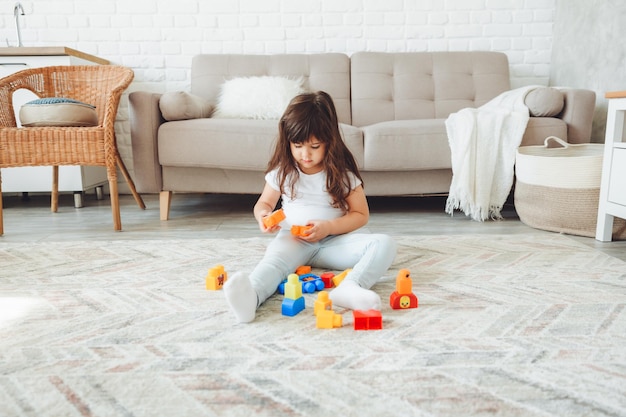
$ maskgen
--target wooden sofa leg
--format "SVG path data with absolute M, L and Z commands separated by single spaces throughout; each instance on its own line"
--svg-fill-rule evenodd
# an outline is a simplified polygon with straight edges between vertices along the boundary
M 170 191 L 161 191 L 160 194 L 160 220 L 164 221 L 168 220 L 171 202 L 172 192 Z

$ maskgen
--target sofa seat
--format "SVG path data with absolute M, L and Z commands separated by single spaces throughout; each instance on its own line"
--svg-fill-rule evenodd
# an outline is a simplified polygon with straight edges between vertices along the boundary
M 159 127 L 158 153 L 161 166 L 214 168 L 227 169 L 265 171 L 278 134 L 278 124 L 276 120 L 230 119 L 220 119 L 205 118 L 197 119 L 167 122 Z M 363 135 L 359 129 L 349 125 L 341 124 L 341 132 L 345 142 L 354 155 L 360 167 L 363 167 L 364 154 Z
M 402 120 L 383 122 L 361 127 L 364 136 L 365 158 L 364 168 L 368 171 L 398 171 L 440 169 L 451 169 L 450 150 L 447 139 L 445 120 L 439 119 L 428 119 L 426 120 Z M 404 152 L 397 152 L 401 148 Z

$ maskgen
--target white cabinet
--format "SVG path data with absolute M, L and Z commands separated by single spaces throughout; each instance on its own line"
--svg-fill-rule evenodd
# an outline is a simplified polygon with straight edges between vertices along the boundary
M 108 61 L 66 47 L 2 47 L 0 51 L 0 78 L 23 69 L 57 65 L 91 65 L 108 64 Z M 51 192 L 52 182 L 52 168 L 44 166 L 30 167 L 2 168 L 1 172 L 2 188 L 3 193 Z M 105 167 L 97 166 L 60 166 L 59 171 L 59 192 L 75 192 L 75 207 L 82 207 L 82 192 L 88 190 L 108 184 Z M 16 91 L 13 102 L 19 126 L 19 108 L 25 103 L 37 97 L 31 92 L 26 90 Z M 98 188 L 99 197 L 102 189 Z
M 602 241 L 611 241 L 614 217 L 626 218 L 626 131 L 625 127 L 626 101 L 626 91 L 606 93 L 609 102 L 608 109 L 601 185 L 596 234 L 596 239 Z

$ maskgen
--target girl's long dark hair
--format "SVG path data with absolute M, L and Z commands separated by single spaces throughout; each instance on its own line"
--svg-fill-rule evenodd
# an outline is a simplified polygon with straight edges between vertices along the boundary
M 354 157 L 346 146 L 341 136 L 335 107 L 331 97 L 324 91 L 300 94 L 292 99 L 279 121 L 279 134 L 274 152 L 268 164 L 267 172 L 278 169 L 278 180 L 281 191 L 295 199 L 295 184 L 299 175 L 297 164 L 292 155 L 290 145 L 292 143 L 300 144 L 308 141 L 312 135 L 325 144 L 326 150 L 324 161 L 324 167 L 327 177 L 326 188 L 333 200 L 333 206 L 348 211 L 348 205 L 346 199 L 351 191 L 349 172 L 353 173 L 359 180 L 363 181 Z M 285 193 L 286 189 L 290 189 L 290 193 Z M 289 177 L 289 184 L 286 184 Z

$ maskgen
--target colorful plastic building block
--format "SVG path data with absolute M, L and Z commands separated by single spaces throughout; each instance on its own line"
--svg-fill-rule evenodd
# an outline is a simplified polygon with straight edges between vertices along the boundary
M 283 209 L 278 209 L 269 215 L 264 217 L 262 220 L 265 227 L 269 228 L 273 227 L 277 225 L 286 218 Z
M 338 286 L 341 282 L 352 269 L 350 268 L 345 270 L 339 274 L 334 276 L 332 279 L 334 286 Z
M 293 225 L 291 228 L 291 233 L 295 236 L 304 237 L 308 235 L 308 229 L 309 231 L 312 227 L 313 226 L 301 225 Z
M 342 327 L 343 324 L 342 319 L 342 315 L 338 314 L 331 310 L 322 310 L 317 314 L 316 321 L 316 328 L 325 328 L 329 329 Z
M 317 316 L 320 311 L 328 310 L 332 310 L 332 301 L 329 297 L 329 293 L 326 291 L 319 291 L 317 299 L 314 304 L 314 315 Z
M 206 278 L 206 290 L 218 290 L 222 288 L 224 284 L 227 280 L 227 273 L 222 265 L 218 265 L 209 269 Z
M 378 330 L 382 329 L 382 315 L 380 311 L 371 309 L 372 310 L 353 310 L 354 324 L 354 330 Z
M 282 303 L 282 314 L 288 316 L 294 316 L 305 309 L 305 300 L 302 294 L 302 287 L 298 274 L 290 274 L 287 279 L 287 283 L 285 283 L 284 290 L 285 297 Z
M 311 273 L 312 269 L 311 266 L 305 265 L 304 265 L 297 267 L 295 273 L 298 275 L 302 275 L 306 274 Z
M 412 291 L 412 281 L 409 269 L 401 269 L 398 273 L 396 279 L 396 290 L 390 296 L 390 305 L 392 309 L 401 309 L 418 308 L 418 298 Z
M 287 283 L 285 285 L 285 289 L 284 293 L 286 298 L 295 299 L 302 297 L 302 287 L 300 283 L 299 276 L 296 274 L 290 274 L 287 279 Z
M 322 274 L 321 273 L 320 277 L 324 283 L 325 287 L 326 288 L 330 288 L 334 287 L 334 283 L 332 279 L 336 275 L 332 272 L 326 272 Z
M 308 293 L 312 293 L 316 291 L 320 291 L 324 289 L 325 285 L 321 278 L 314 274 L 310 273 L 299 276 L 299 278 L 302 282 L 302 288 L 303 292 Z
M 310 273 L 298 276 L 301 283 L 302 293 L 311 293 L 325 289 L 325 285 L 321 278 L 315 274 Z M 288 281 L 289 280 L 285 279 L 279 284 L 278 289 L 279 294 L 285 294 L 285 286 Z
M 283 315 L 292 317 L 296 315 L 305 309 L 305 300 L 303 296 L 297 299 L 293 299 L 285 298 L 282 303 L 281 310 Z

